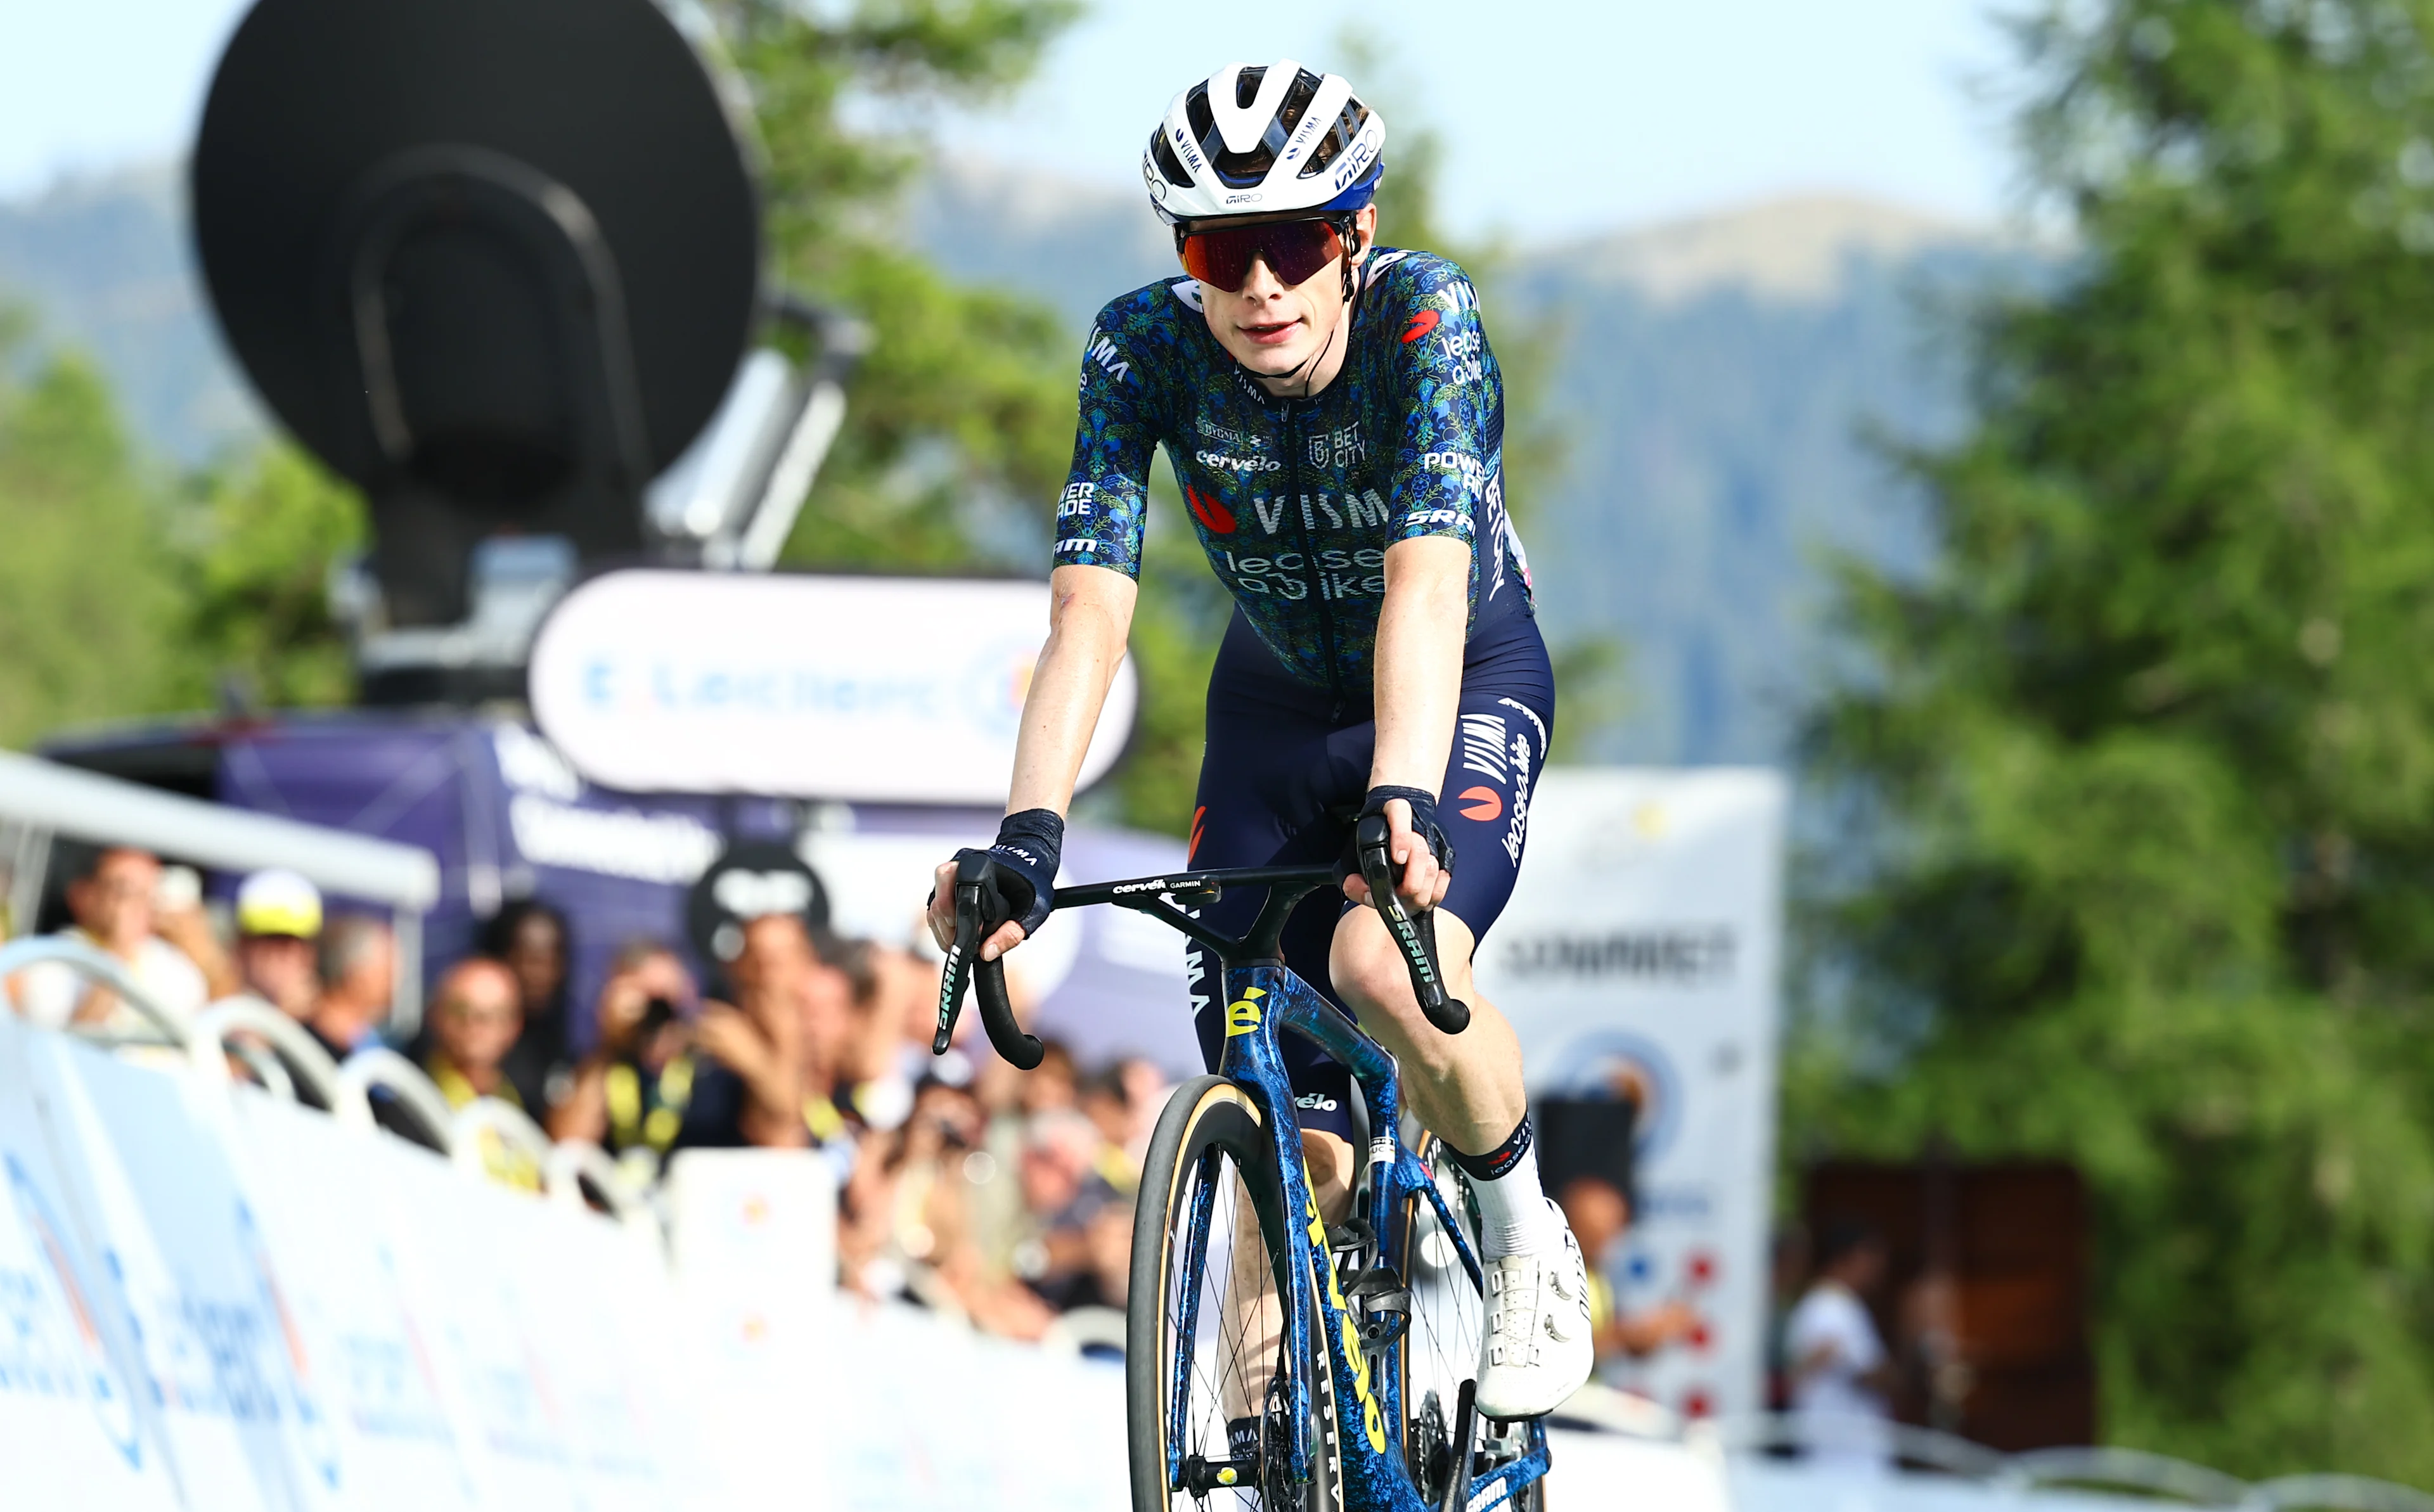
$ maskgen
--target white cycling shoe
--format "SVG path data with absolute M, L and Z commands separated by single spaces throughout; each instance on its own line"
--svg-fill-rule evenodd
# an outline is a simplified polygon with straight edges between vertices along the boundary
M 1561 1249 L 1504 1256 L 1485 1266 L 1487 1317 L 1476 1389 L 1477 1411 L 1483 1417 L 1503 1419 L 1536 1418 L 1552 1411 L 1586 1384 L 1595 1364 L 1589 1296 L 1584 1258 L 1559 1209 L 1555 1218 L 1562 1236 Z

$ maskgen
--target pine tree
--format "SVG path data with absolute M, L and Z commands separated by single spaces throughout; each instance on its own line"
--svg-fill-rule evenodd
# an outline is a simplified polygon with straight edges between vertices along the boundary
M 1811 869 L 1818 1016 L 1796 1064 L 1791 1123 L 1808 1147 L 1905 1155 L 1939 1130 L 1966 1152 L 2063 1154 L 2078 1163 L 2096 1195 L 2097 1339 L 2106 1437 L 2254 1474 L 2335 1468 L 2434 1483 L 2434 1293 L 2426 1267 L 2434 1198 L 2434 1049 L 2425 1037 L 2434 940 L 2434 7 L 2416 0 L 2117 0 L 2056 5 L 2021 27 L 2035 88 L 2022 119 L 2035 187 L 2076 229 L 2076 249 L 2048 283 L 1990 300 L 1971 326 L 1977 421 L 1960 442 L 1903 458 L 1930 499 L 1942 561 L 1922 580 L 1845 566 L 1842 607 L 1867 666 L 1822 705 L 1811 730 L 1811 777 L 1843 831 Z

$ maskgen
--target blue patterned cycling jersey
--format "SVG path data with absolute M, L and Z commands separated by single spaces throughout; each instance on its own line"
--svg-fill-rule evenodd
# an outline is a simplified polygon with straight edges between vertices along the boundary
M 1102 309 L 1082 360 L 1079 425 L 1069 484 L 1058 505 L 1054 562 L 1139 572 L 1153 451 L 1162 442 L 1208 560 L 1260 641 L 1296 679 L 1344 695 L 1369 690 L 1388 546 L 1411 538 L 1443 535 L 1472 545 L 1468 622 L 1531 607 L 1526 558 L 1503 507 L 1500 462 L 1503 413 L 1500 375 L 1480 322 L 1474 287 L 1456 264 L 1427 253 L 1377 248 L 1365 262 L 1344 365 L 1335 381 L 1311 399 L 1277 399 L 1253 381 L 1208 331 L 1193 280 L 1152 283 Z

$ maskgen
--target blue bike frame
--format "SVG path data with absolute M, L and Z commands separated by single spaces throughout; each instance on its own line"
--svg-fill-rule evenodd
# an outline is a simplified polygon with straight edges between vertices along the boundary
M 1311 1360 L 1313 1329 L 1323 1340 L 1337 1393 L 1346 1505 L 1386 1512 L 1439 1512 L 1421 1503 L 1403 1462 L 1404 1409 L 1400 1371 L 1373 1371 L 1361 1341 L 1361 1326 L 1345 1300 L 1311 1191 L 1278 1033 L 1289 1030 L 1316 1045 L 1351 1071 L 1364 1099 L 1371 1133 L 1365 1156 L 1365 1218 L 1379 1244 L 1380 1260 L 1408 1281 L 1414 1274 L 1402 1226 L 1390 1222 L 1404 1198 L 1417 1195 L 1431 1203 L 1475 1286 L 1483 1283 L 1480 1266 L 1435 1181 L 1398 1139 L 1398 1091 L 1394 1063 L 1386 1052 L 1294 974 L 1277 963 L 1262 961 L 1226 971 L 1226 1030 L 1218 1073 L 1249 1094 L 1273 1144 L 1281 1197 L 1278 1293 L 1284 1304 L 1289 1360 Z M 1490 1512 L 1548 1470 L 1549 1454 L 1542 1424 L 1528 1424 L 1528 1452 L 1468 1483 L 1460 1504 L 1465 1512 Z M 1177 1338 L 1192 1340 L 1213 1214 L 1214 1184 L 1198 1182 L 1180 1269 L 1184 1315 L 1177 1321 Z M 1290 1413 L 1301 1431 L 1292 1448 L 1291 1469 L 1297 1483 L 1310 1479 L 1314 1424 L 1310 1383 L 1296 1370 L 1289 1377 Z M 1179 1348 L 1169 1397 L 1174 1415 L 1168 1433 L 1170 1485 L 1180 1484 L 1191 1356 Z

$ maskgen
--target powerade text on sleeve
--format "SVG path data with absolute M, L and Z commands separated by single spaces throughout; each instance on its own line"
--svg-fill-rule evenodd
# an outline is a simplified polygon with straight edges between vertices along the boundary
M 1366 263 L 1343 371 L 1314 399 L 1276 399 L 1240 368 L 1207 329 L 1194 281 L 1154 283 L 1112 301 L 1100 314 L 1082 360 L 1079 422 L 1071 469 L 1057 511 L 1055 565 L 1095 565 L 1139 574 L 1151 450 L 1162 443 L 1206 555 L 1260 640 L 1295 678 L 1343 696 L 1369 689 L 1387 547 L 1416 536 L 1444 535 L 1472 547 L 1468 621 L 1531 610 L 1526 557 L 1504 512 L 1500 461 L 1503 412 L 1500 374 L 1480 321 L 1475 290 L 1457 265 L 1430 254 L 1376 248 Z

